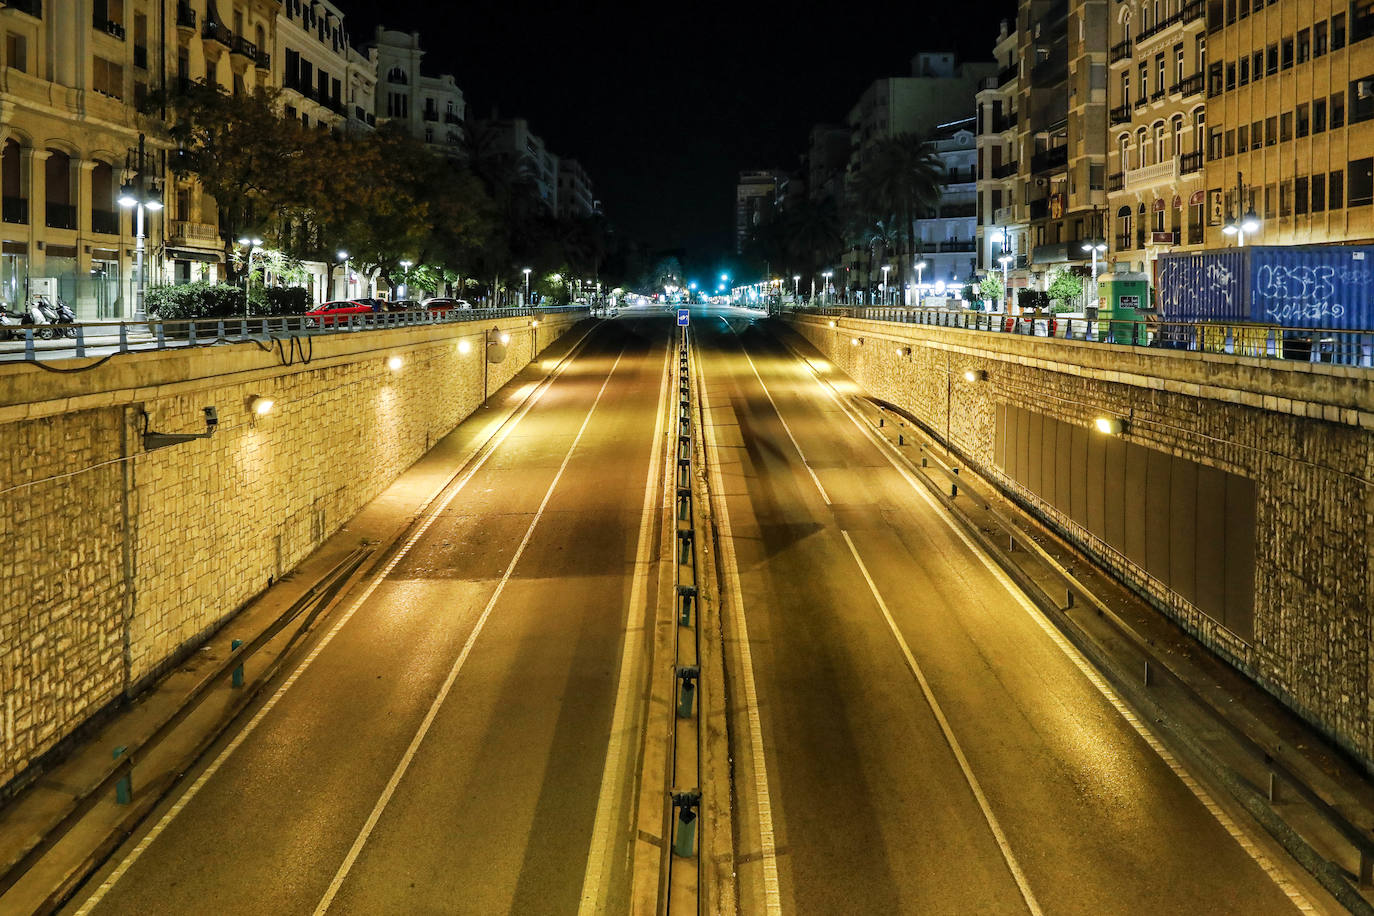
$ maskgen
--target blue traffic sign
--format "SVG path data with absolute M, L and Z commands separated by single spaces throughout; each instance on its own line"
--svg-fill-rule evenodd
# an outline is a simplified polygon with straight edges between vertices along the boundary
M 682 308 L 677 311 L 677 325 L 683 327 L 689 326 L 689 309 Z

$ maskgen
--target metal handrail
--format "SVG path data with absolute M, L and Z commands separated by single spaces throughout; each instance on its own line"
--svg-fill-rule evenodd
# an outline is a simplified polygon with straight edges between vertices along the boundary
M 554 306 L 545 308 L 522 307 L 506 308 L 427 310 L 423 309 L 327 316 L 249 316 L 191 320 L 166 320 L 153 317 L 141 322 L 84 322 L 68 324 L 28 325 L 0 329 L 23 342 L 22 358 L 27 361 L 86 358 L 90 349 L 111 347 L 110 353 L 122 354 L 264 340 L 290 335 L 320 335 L 543 315 L 586 311 L 585 306 Z M 6 355 L 0 350 L 0 363 Z
M 1266 359 L 1374 368 L 1374 330 L 1342 330 L 1299 328 L 1240 322 L 1135 320 L 1073 316 L 1051 313 L 1024 313 L 1019 315 L 963 310 L 892 307 L 826 306 L 796 309 L 801 314 L 937 326 L 979 332 L 1013 334 L 1109 346 L 1128 346 L 1167 350 L 1177 350 Z

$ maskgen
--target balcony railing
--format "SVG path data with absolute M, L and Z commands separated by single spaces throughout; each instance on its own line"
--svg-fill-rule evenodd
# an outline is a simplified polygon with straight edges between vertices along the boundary
M 1067 65 L 1064 60 L 1057 58 L 1050 58 L 1035 67 L 1031 72 L 1031 84 L 1037 88 L 1046 88 L 1057 84 L 1063 81 L 1067 75 Z
M 1136 100 L 1134 104 L 1134 109 L 1140 109 L 1148 105 L 1149 99 L 1144 96 L 1142 96 Z
M 938 252 L 972 252 L 976 250 L 976 241 L 972 239 L 950 239 L 939 242 L 938 247 Z
M 934 216 L 937 218 L 958 218 L 973 217 L 977 215 L 977 208 L 976 204 L 967 204 L 965 205 L 947 205 L 940 207 L 938 211 Z
M 1018 76 L 1018 64 L 1013 64 L 1000 71 L 997 77 L 997 85 L 999 88 L 1005 85 Z
M 15 10 L 37 18 L 42 18 L 42 5 L 41 0 L 8 0 L 5 6 L 9 9 Z
M 1130 189 L 1155 185 L 1163 181 L 1177 179 L 1179 172 L 1177 157 L 1172 157 L 1166 161 L 1139 168 L 1129 170 L 1124 173 L 1124 189 Z
M 77 212 L 75 204 L 47 203 L 46 208 L 46 226 L 50 228 L 73 230 L 77 228 Z
M 1049 214 L 1049 201 L 1047 197 L 1036 200 L 1029 201 L 1029 218 L 1032 220 L 1047 218 Z
M 437 122 L 439 119 L 439 113 L 435 110 L 425 110 L 423 113 L 423 120 L 429 122 Z
M 1124 186 L 1124 177 L 1123 172 L 1118 171 L 1109 175 L 1107 179 L 1107 191 L 1112 192 L 1121 191 Z
M 1204 75 L 1201 71 L 1186 78 L 1171 88 L 1169 92 L 1179 94 L 1186 98 L 1201 93 L 1204 87 Z
M 976 174 L 974 169 L 970 168 L 965 170 L 951 169 L 945 173 L 940 178 L 940 183 L 946 185 L 971 183 L 976 181 Z
M 1179 232 L 1176 230 L 1166 230 L 1162 231 L 1156 230 L 1150 233 L 1150 243 L 1156 245 L 1177 245 L 1179 242 Z
M 999 165 L 993 166 L 991 170 L 991 178 L 996 179 L 1002 179 L 1015 176 L 1018 172 L 1019 162 L 1013 160 Z
M 93 209 L 91 213 L 92 232 L 103 234 L 116 235 L 120 234 L 120 215 L 118 211 Z
M 0 217 L 5 223 L 24 224 L 29 223 L 29 216 L 28 199 L 20 197 L 4 196 L 0 201 Z
M 205 40 L 215 41 L 228 48 L 232 47 L 233 41 L 233 33 L 229 28 L 212 20 L 208 20 L 203 23 L 202 36 Z
M 240 35 L 235 35 L 232 40 L 231 53 L 241 55 L 256 60 L 258 50 L 256 44 L 246 39 Z
M 1201 150 L 1195 151 L 1183 154 L 1179 158 L 1179 174 L 1184 175 L 1200 171 L 1203 167 L 1203 155 Z
M 187 4 L 178 2 L 176 12 L 176 24 L 178 28 L 195 29 L 197 20 L 197 16 L 196 11 Z
M 1112 46 L 1109 53 L 1109 63 L 1115 63 L 1122 60 L 1130 58 L 1132 54 L 1133 46 L 1130 39 L 1126 39 Z
M 209 243 L 218 245 L 221 241 L 216 225 L 177 220 L 172 220 L 167 223 L 167 233 L 169 241 L 178 242 Z
M 1201 18 L 1205 15 L 1206 7 L 1204 0 L 1195 0 L 1195 2 L 1190 3 L 1182 9 L 1178 15 L 1179 21 L 1184 24 L 1188 23 Z
M 1031 159 L 1031 173 L 1038 173 L 1065 166 L 1067 162 L 1067 146 L 1058 146 L 1036 153 Z
M 259 50 L 255 62 L 256 69 L 270 70 L 272 65 L 269 52 Z
M 1018 122 L 1018 115 L 1015 111 L 1008 114 L 994 118 L 992 122 L 992 133 L 1000 133 L 1006 131 L 1015 127 Z
M 1131 120 L 1131 107 L 1128 103 L 1112 108 L 1109 114 L 1109 121 L 1111 125 L 1127 123 Z
M 96 16 L 93 20 L 93 27 L 97 30 L 121 40 L 125 37 L 125 30 L 123 25 L 108 19 Z
M 461 125 L 464 121 L 455 112 L 445 112 L 443 120 L 446 124 L 455 125 Z

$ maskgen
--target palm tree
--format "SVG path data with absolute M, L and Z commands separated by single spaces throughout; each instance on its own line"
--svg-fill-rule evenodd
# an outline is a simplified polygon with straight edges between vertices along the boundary
M 877 142 L 866 157 L 858 178 L 858 196 L 860 209 L 873 224 L 885 223 L 895 229 L 894 235 L 904 259 L 900 273 L 904 284 L 914 259 L 914 222 L 924 211 L 937 205 L 940 198 L 941 167 L 939 161 L 924 138 L 914 134 L 900 134 Z
M 819 265 L 831 261 L 843 246 L 839 215 L 834 201 L 828 197 L 817 200 L 805 199 L 789 205 L 783 216 L 782 230 L 791 269 L 797 271 L 812 271 Z

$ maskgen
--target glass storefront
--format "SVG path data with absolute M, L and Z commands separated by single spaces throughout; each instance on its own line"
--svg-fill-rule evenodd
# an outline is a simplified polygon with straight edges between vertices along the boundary
M 28 264 L 27 247 L 26 243 L 5 241 L 0 248 L 0 304 L 8 311 L 17 313 L 22 311 L 25 302 L 28 277 Z

